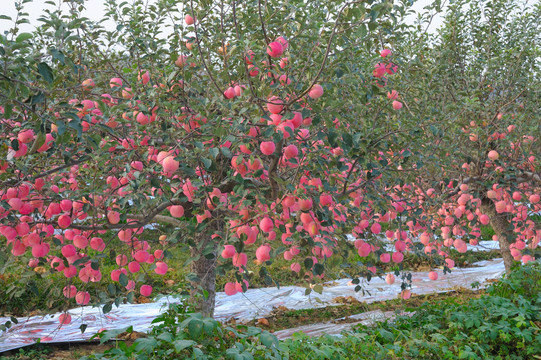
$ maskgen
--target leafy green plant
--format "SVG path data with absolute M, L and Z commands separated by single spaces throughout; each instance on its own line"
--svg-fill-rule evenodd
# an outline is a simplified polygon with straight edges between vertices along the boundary
M 225 326 L 214 320 L 191 312 L 183 305 L 175 304 L 155 320 L 156 326 L 148 337 L 136 340 L 132 345 L 120 342 L 117 347 L 101 355 L 93 355 L 84 359 L 163 359 L 168 358 L 223 359 L 386 359 L 531 359 L 541 354 L 541 264 L 531 263 L 517 269 L 488 288 L 488 296 L 457 303 L 452 297 L 438 303 L 426 303 L 417 308 L 412 316 L 400 316 L 372 327 L 358 326 L 353 333 L 344 332 L 341 337 L 331 336 L 310 337 L 301 333 L 294 334 L 291 339 L 278 341 L 274 335 L 253 327 L 241 326 Z M 100 335 L 103 342 L 114 337 L 124 330 L 106 332 Z M 527 291 L 517 290 L 528 287 Z
M 135 359 L 169 359 L 173 358 L 184 359 L 216 359 L 220 358 L 237 359 L 267 359 L 282 359 L 279 354 L 278 341 L 275 336 L 258 328 L 240 325 L 236 326 L 225 326 L 212 318 L 204 317 L 199 313 L 193 313 L 185 304 L 171 304 L 167 310 L 152 322 L 156 325 L 147 337 L 139 338 L 133 344 L 128 345 L 124 342 L 116 342 L 118 346 L 103 353 L 84 357 L 81 359 L 123 359 L 127 357 Z M 133 332 L 132 328 L 106 331 L 97 335 L 103 343 L 114 338 L 124 332 Z
M 6 356 L 0 356 L 0 360 L 44 360 L 50 358 L 51 350 L 44 345 L 40 345 L 30 348 L 22 348 L 18 350 L 16 354 L 8 357 Z
M 527 266 L 518 266 L 509 274 L 504 276 L 502 280 L 491 285 L 487 290 L 490 295 L 495 296 L 508 298 L 513 300 L 522 297 L 530 300 L 535 303 L 540 301 L 541 283 L 541 263 L 537 262 L 533 262 Z

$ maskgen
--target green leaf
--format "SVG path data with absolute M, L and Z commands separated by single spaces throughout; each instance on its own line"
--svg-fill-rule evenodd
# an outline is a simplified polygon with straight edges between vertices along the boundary
M 112 303 L 108 303 L 104 305 L 102 310 L 104 314 L 105 314 L 109 313 L 112 309 Z
M 72 120 L 68 122 L 68 127 L 70 127 L 77 131 L 79 137 L 83 136 L 82 135 L 83 128 L 82 127 L 81 120 L 77 117 L 76 119 L 72 119 Z
M 268 348 L 272 348 L 273 346 L 278 347 L 278 341 L 277 337 L 267 332 L 265 332 L 260 335 L 260 340 L 263 345 L 264 345 Z
M 367 28 L 365 24 L 361 24 L 360 29 L 360 34 L 361 38 L 367 37 L 366 36 L 368 32 Z
M 57 130 L 57 131 L 59 135 L 63 135 L 64 134 L 66 130 L 66 126 L 64 121 L 60 120 L 56 120 Z
M 313 265 L 313 259 L 311 258 L 305 258 L 304 263 L 306 269 L 311 269 Z
M 210 168 L 212 164 L 212 160 L 206 158 L 202 158 L 201 160 L 203 163 L 205 167 L 205 168 L 209 169 Z
M 199 338 L 203 330 L 203 322 L 199 319 L 191 319 L 191 320 L 188 325 L 188 330 L 190 337 L 191 337 L 195 339 Z
M 390 332 L 382 328 L 378 329 L 379 334 L 385 339 L 389 341 L 393 341 L 394 337 L 393 333 Z
M 7 119 L 11 118 L 12 115 L 13 105 L 9 104 L 6 104 L 4 110 L 3 118 Z
M 338 134 L 336 131 L 332 130 L 330 130 L 327 136 L 328 136 L 329 144 L 334 147 L 336 147 L 339 145 L 336 140 L 337 140 Z
M 213 319 L 205 319 L 203 322 L 204 328 L 204 332 L 209 335 L 212 335 L 214 331 L 218 326 L 218 323 Z M 208 293 L 207 296 L 205 297 L 208 297 Z
M 169 332 L 161 332 L 156 338 L 165 342 L 170 343 L 173 341 L 173 335 Z
M 209 152 L 215 159 L 218 156 L 219 152 L 220 151 L 216 148 L 211 148 L 210 150 L 209 148 Z
M 341 136 L 343 137 L 343 141 L 349 146 L 353 146 L 353 139 L 352 135 L 348 133 L 345 133 Z
M 183 350 L 196 344 L 196 342 L 192 340 L 175 340 L 174 342 L 173 340 L 173 345 L 177 353 L 181 352 Z
M 158 344 L 157 340 L 154 338 L 140 338 L 135 341 L 135 347 L 136 351 L 152 352 L 154 349 Z
M 53 58 L 53 59 L 57 60 L 63 65 L 65 65 L 65 55 L 60 51 L 56 49 L 52 48 L 49 50 Z
M 119 277 L 119 281 L 120 285 L 125 287 L 126 286 L 128 285 L 128 279 L 129 281 L 128 276 L 123 273 L 121 273 Z
M 129 333 L 133 332 L 133 328 L 131 325 L 130 327 L 118 329 L 108 330 L 102 333 L 98 333 L 93 336 L 100 336 L 100 343 L 102 344 L 110 340 L 115 338 L 120 334 L 125 332 Z
M 110 127 L 106 125 L 99 123 L 98 122 L 97 126 L 105 130 L 110 134 L 114 136 L 118 136 L 118 134 Z
M 18 151 L 19 149 L 19 142 L 17 138 L 14 138 L 11 142 L 11 147 L 12 147 L 14 151 Z
M 30 33 L 21 33 L 17 36 L 16 41 L 18 43 L 23 42 L 23 41 L 31 39 L 34 36 Z
M 231 151 L 227 148 L 225 147 L 221 147 L 220 149 L 222 153 L 225 157 L 230 158 L 232 157 Z
M 207 359 L 207 358 L 201 349 L 195 347 L 193 348 L 193 352 L 194 354 L 196 359 Z
M 116 288 L 114 284 L 108 284 L 107 289 L 110 295 L 113 296 L 116 294 Z
M 38 104 L 44 102 L 45 98 L 45 94 L 42 92 L 38 92 L 38 93 L 30 97 L 30 104 L 33 105 Z
M 47 63 L 43 62 L 42 62 L 38 64 L 38 71 L 43 78 L 50 84 L 54 81 L 53 73 L 52 70 Z
M 71 265 L 76 266 L 77 266 L 86 262 L 90 259 L 89 258 L 88 256 L 81 258 L 77 260 Z
M 318 263 L 314 265 L 314 269 L 313 271 L 315 275 L 319 275 L 323 274 L 324 270 L 324 266 L 322 264 Z
M 239 155 L 236 159 L 236 165 L 240 165 L 243 161 L 244 157 L 243 159 L 243 155 Z

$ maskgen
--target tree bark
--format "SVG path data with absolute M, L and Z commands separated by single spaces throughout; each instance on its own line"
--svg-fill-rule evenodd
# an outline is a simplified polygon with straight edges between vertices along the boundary
M 217 246 L 215 241 L 208 236 L 201 240 L 203 242 L 200 248 L 196 247 L 191 247 L 191 256 L 198 259 L 191 262 L 190 269 L 197 277 L 197 279 L 191 282 L 192 287 L 190 299 L 196 311 L 200 312 L 207 317 L 213 317 L 215 305 L 216 287 L 216 262 Z M 212 249 L 212 258 L 208 258 L 201 253 L 210 245 Z M 207 295 L 203 294 L 203 290 L 209 294 Z
M 494 202 L 484 196 L 481 203 L 481 211 L 490 217 L 490 224 L 498 238 L 501 254 L 503 259 L 506 272 L 509 273 L 514 262 L 514 259 L 510 252 L 510 240 L 513 236 L 513 229 L 508 219 L 508 215 L 505 213 L 499 214 L 496 210 Z

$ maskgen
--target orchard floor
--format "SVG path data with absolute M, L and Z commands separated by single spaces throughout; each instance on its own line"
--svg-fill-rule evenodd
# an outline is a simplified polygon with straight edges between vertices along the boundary
M 301 331 L 310 336 L 316 336 L 324 334 L 336 334 L 349 329 L 358 324 L 371 325 L 378 321 L 382 321 L 398 314 L 412 312 L 417 307 L 424 303 L 436 304 L 450 298 L 457 303 L 463 303 L 473 298 L 478 298 L 484 294 L 484 290 L 472 290 L 459 288 L 443 293 L 437 293 L 425 295 L 414 295 L 407 301 L 398 299 L 376 302 L 369 304 L 349 298 L 342 298 L 343 304 L 339 305 L 316 309 L 293 310 L 282 307 L 274 309 L 268 316 L 250 321 L 247 325 L 254 325 L 274 333 L 280 340 L 289 337 L 294 333 Z M 48 343 L 31 345 L 27 347 L 16 349 L 0 354 L 0 360 L 74 360 L 93 353 L 101 353 L 116 346 L 114 341 L 103 344 L 96 342 Z M 138 336 L 145 336 L 141 333 L 130 334 L 121 334 L 120 339 L 130 344 Z
M 345 303 L 368 304 L 396 299 L 400 289 L 400 280 L 391 286 L 379 278 L 373 278 L 370 283 L 361 283 L 364 291 L 356 292 L 349 279 L 343 279 L 327 283 L 321 294 L 313 292 L 307 296 L 305 287 L 289 286 L 279 288 L 250 289 L 245 293 L 227 297 L 224 293 L 217 293 L 215 317 L 222 321 L 233 320 L 244 323 L 257 319 L 266 319 L 276 308 L 297 311 L 319 308 L 318 313 L 323 314 L 323 309 L 338 308 Z M 37 338 L 44 342 L 71 342 L 88 340 L 94 333 L 103 328 L 108 329 L 122 328 L 132 325 L 135 331 L 144 332 L 149 330 L 151 321 L 162 311 L 166 304 L 177 300 L 170 297 L 165 297 L 154 303 L 122 305 L 104 316 L 99 308 L 85 307 L 70 310 L 72 317 L 72 323 L 59 329 L 58 314 L 46 317 L 38 316 L 18 319 L 19 323 L 0 336 L 0 351 L 5 351 L 34 344 Z M 499 278 L 504 271 L 502 259 L 478 262 L 472 267 L 463 269 L 457 268 L 450 274 L 443 275 L 441 270 L 437 270 L 440 278 L 435 281 L 429 280 L 426 272 L 412 272 L 412 293 L 418 295 L 443 293 L 458 289 L 471 289 L 473 284 L 481 288 L 492 279 Z M 358 306 L 355 311 L 315 321 L 319 323 L 369 310 L 368 308 L 363 311 Z M 333 330 L 329 324 L 322 324 L 328 333 L 340 333 L 342 330 L 340 326 Z M 81 334 L 79 328 L 83 323 L 88 326 L 85 333 Z M 409 300 L 402 303 L 404 310 L 410 309 Z M 267 326 L 270 321 L 261 321 L 261 326 Z M 6 322 L 9 318 L 0 318 L 0 323 Z M 303 324 L 297 321 L 294 326 Z

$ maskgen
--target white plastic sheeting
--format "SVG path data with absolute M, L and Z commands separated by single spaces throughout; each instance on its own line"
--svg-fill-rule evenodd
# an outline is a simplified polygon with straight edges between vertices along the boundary
M 226 296 L 223 292 L 217 295 L 215 316 L 219 319 L 235 318 L 244 321 L 264 316 L 270 313 L 274 307 L 283 306 L 290 309 L 301 309 L 327 307 L 340 304 L 332 300 L 338 297 L 351 297 L 367 303 L 392 299 L 396 298 L 400 290 L 401 282 L 398 278 L 394 285 L 388 285 L 383 279 L 373 278 L 369 283 L 365 281 L 360 284 L 365 291 L 355 292 L 355 286 L 350 284 L 350 279 L 343 279 L 331 282 L 325 286 L 322 295 L 312 291 L 307 297 L 305 294 L 306 288 L 294 286 L 283 287 L 279 289 L 275 287 L 249 290 L 244 294 L 240 293 L 232 296 Z M 478 262 L 476 267 L 462 269 L 458 268 L 453 269 L 452 273 L 444 275 L 442 270 L 436 270 L 439 276 L 437 281 L 429 280 L 426 272 L 412 272 L 412 294 L 428 294 L 436 292 L 444 292 L 452 288 L 459 287 L 471 288 L 471 283 L 485 284 L 486 280 L 500 277 L 505 271 L 502 258 L 494 260 Z
M 109 314 L 103 314 L 100 308 L 82 307 L 69 310 L 73 320 L 69 325 L 59 326 L 58 318 L 60 314 L 18 318 L 18 324 L 14 325 L 7 331 L 0 334 L 0 352 L 22 347 L 35 343 L 39 338 L 42 343 L 57 343 L 85 341 L 101 329 L 114 329 L 132 326 L 135 331 L 144 332 L 151 328 L 151 321 L 165 309 L 168 302 L 178 301 L 171 297 L 165 297 L 153 303 L 143 304 L 127 304 L 113 309 Z M 369 283 L 360 283 L 366 293 L 354 291 L 355 286 L 350 284 L 350 279 L 343 279 L 327 283 L 322 294 L 313 292 L 306 297 L 304 287 L 291 286 L 276 288 L 249 289 L 246 293 L 227 296 L 222 292 L 217 294 L 216 300 L 215 319 L 226 320 L 234 318 L 240 321 L 246 321 L 268 315 L 275 307 L 282 306 L 292 309 L 316 308 L 339 305 L 334 299 L 338 297 L 351 297 L 368 303 L 396 298 L 400 290 L 400 279 L 390 286 L 381 279 L 375 278 Z M 471 288 L 472 283 L 486 284 L 486 280 L 500 277 L 505 272 L 502 259 L 478 262 L 475 267 L 464 269 L 454 268 L 451 274 L 443 275 L 441 270 L 437 270 L 439 277 L 436 281 L 429 280 L 427 273 L 412 273 L 412 294 L 426 294 L 445 291 L 457 287 Z M 304 330 L 315 334 L 317 329 L 331 329 L 327 324 L 314 324 Z M 87 325 L 86 331 L 82 334 L 79 328 L 82 323 Z M 10 318 L 0 318 L 0 323 L 5 323 Z M 286 332 L 280 336 L 286 337 Z
M 500 249 L 498 241 L 490 240 L 480 240 L 477 245 L 470 245 L 467 241 L 467 250 L 475 251 L 487 251 L 498 250 Z M 386 251 L 395 251 L 394 247 L 394 243 L 388 240 L 384 235 L 380 235 L 380 240 L 384 242 Z M 355 241 L 356 239 L 352 234 L 346 235 L 348 241 Z
M 498 241 L 488 241 L 482 240 L 484 241 L 479 241 L 478 245 L 473 245 L 467 244 L 467 249 L 475 252 L 478 251 L 487 251 L 498 250 L 500 249 Z
M 398 314 L 392 311 L 383 312 L 379 310 L 376 310 L 350 316 L 348 318 L 350 321 L 346 322 L 342 319 L 338 319 L 324 323 L 311 324 L 294 328 L 277 331 L 273 334 L 279 339 L 285 339 L 290 337 L 295 333 L 302 332 L 309 336 L 333 335 L 335 336 L 340 334 L 344 331 L 351 330 L 356 325 L 361 324 L 367 326 L 371 326 L 387 319 L 393 318 Z M 351 321 L 352 320 L 358 320 L 356 321 Z

